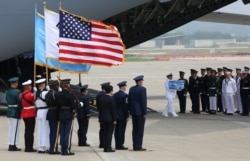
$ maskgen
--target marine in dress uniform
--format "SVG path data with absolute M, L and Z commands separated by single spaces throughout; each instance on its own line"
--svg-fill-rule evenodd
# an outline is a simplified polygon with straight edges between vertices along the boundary
M 44 78 L 40 78 L 42 79 L 39 79 L 35 82 L 37 86 L 36 97 L 35 106 L 36 104 L 37 113 L 37 117 L 36 115 L 37 121 L 37 139 L 38 153 L 46 153 L 49 147 L 49 124 L 46 118 L 48 110 L 48 107 L 45 100 L 45 96 L 47 93 L 45 82 L 47 80 Z
M 246 76 L 248 75 L 248 71 L 244 71 L 242 77 L 242 79 L 240 81 L 240 92 L 242 103 L 242 111 L 241 115 L 244 116 L 249 116 L 249 106 L 248 108 L 249 103 L 250 87 L 250 79 Z
M 20 91 L 17 89 L 18 85 L 19 78 L 17 77 L 13 77 L 8 80 L 10 84 L 10 88 L 6 91 L 6 100 L 8 105 L 7 114 L 8 124 L 9 128 L 8 133 L 8 141 L 9 147 L 8 151 L 20 151 L 21 149 L 16 146 L 18 144 L 19 140 L 20 122 L 20 115 L 22 107 L 21 108 L 21 103 L 19 99 L 19 97 Z
M 136 83 L 136 85 L 131 87 L 129 91 L 128 101 L 128 105 L 130 113 L 132 117 L 132 123 L 133 127 L 132 132 L 133 150 L 136 151 L 145 151 L 146 149 L 142 147 L 143 141 L 144 129 L 145 121 L 147 113 L 147 96 L 146 89 L 147 88 L 143 87 L 143 80 L 144 76 L 142 75 L 140 75 L 136 77 L 135 76 L 134 80 Z
M 236 82 L 237 91 L 236 92 L 234 96 L 235 105 L 235 109 L 236 109 L 235 113 L 242 113 L 242 104 L 240 92 L 240 86 L 241 74 L 241 70 L 240 68 L 236 68 L 236 76 L 234 78 Z
M 80 92 L 81 92 L 78 96 L 79 101 L 83 102 L 83 107 L 79 107 L 77 110 L 77 119 L 79 127 L 78 132 L 78 146 L 90 146 L 87 142 L 87 133 L 89 124 L 90 114 L 89 106 L 88 89 L 88 85 L 84 85 L 80 88 Z
M 204 112 L 208 109 L 207 106 L 207 95 L 206 91 L 207 75 L 204 73 L 206 73 L 206 69 L 202 68 L 201 70 L 201 74 L 200 81 L 201 79 L 200 84 L 200 90 L 201 94 L 200 95 L 201 100 L 202 112 Z
M 104 144 L 103 133 L 103 125 L 101 115 L 100 115 L 102 107 L 101 109 L 101 103 L 100 103 L 102 96 L 104 96 L 106 94 L 105 91 L 105 87 L 111 84 L 109 83 L 111 82 L 105 82 L 101 84 L 101 90 L 96 97 L 96 103 L 97 109 L 99 113 L 98 116 L 98 120 L 100 124 L 99 137 L 99 148 L 104 148 Z
M 236 83 L 234 79 L 232 78 L 231 73 L 229 70 L 228 72 L 226 72 L 225 78 L 222 83 L 222 95 L 224 99 L 224 103 L 223 107 L 224 105 L 226 112 L 227 115 L 233 115 L 234 111 L 234 101 L 233 97 L 235 94 L 237 89 L 236 87 Z
M 30 80 L 27 81 L 22 83 L 23 87 L 24 87 L 24 91 L 20 94 L 20 98 L 21 102 L 23 108 L 21 114 L 21 118 L 23 118 L 25 126 L 25 132 L 24 136 L 25 142 L 25 152 L 37 152 L 35 151 L 37 150 L 33 149 L 34 139 L 35 121 L 36 117 L 35 101 L 35 97 L 31 91 L 32 89 L 32 81 Z
M 48 83 L 50 89 L 49 90 L 45 97 L 45 100 L 47 104 L 48 108 L 48 110 L 46 118 L 48 120 L 49 124 L 50 131 L 49 136 L 49 141 L 50 145 L 48 154 L 62 154 L 58 151 L 58 147 L 59 129 L 59 124 L 60 126 L 59 117 L 59 110 L 58 105 L 57 105 L 55 96 L 59 89 L 59 82 L 56 80 L 50 80 Z
M 78 105 L 74 96 L 70 91 L 70 83 L 71 79 L 64 79 L 60 81 L 62 89 L 62 91 L 56 93 L 55 95 L 56 101 L 59 107 L 60 111 L 59 110 L 60 128 L 60 136 L 61 150 L 61 154 L 64 155 L 73 155 L 75 154 L 70 151 L 71 149 L 71 142 L 73 126 L 73 121 L 75 112 L 78 107 Z
M 103 125 L 103 130 L 104 148 L 104 152 L 115 152 L 115 150 L 113 150 L 111 146 L 112 140 L 112 136 L 114 131 L 114 127 L 116 124 L 116 109 L 114 100 L 112 96 L 113 92 L 113 86 L 109 85 L 105 87 L 105 93 L 107 93 L 103 96 L 102 97 L 100 101 L 101 105 L 101 114 Z
M 119 150 L 127 150 L 128 148 L 124 146 L 125 138 L 125 134 L 128 118 L 129 120 L 128 106 L 127 102 L 128 96 L 129 95 L 125 93 L 127 85 L 125 84 L 127 83 L 126 81 L 122 81 L 117 84 L 119 87 L 119 91 L 115 93 L 113 97 L 115 102 L 116 108 L 116 117 L 117 123 L 115 127 L 115 131 L 114 135 L 115 137 L 115 141 L 116 149 Z
M 199 98 L 200 90 L 201 79 L 197 76 L 197 71 L 193 69 L 191 69 L 191 76 L 189 77 L 189 81 L 188 90 L 190 94 L 190 98 L 192 103 L 192 112 L 195 114 L 199 114 L 200 112 L 200 105 L 199 101 L 200 102 Z
M 222 75 L 222 68 L 217 68 L 217 77 L 219 82 L 219 86 L 217 98 L 217 111 L 219 112 L 223 112 L 222 97 L 221 93 L 222 83 L 223 78 L 224 80 L 224 75 Z
M 209 113 L 212 114 L 216 114 L 217 108 L 217 94 L 219 90 L 219 78 L 216 77 L 216 70 L 213 70 L 212 68 L 211 72 L 211 76 L 208 77 L 207 84 L 208 89 L 207 90 L 207 94 L 209 97 L 209 103 L 210 101 L 209 105 L 210 105 L 209 109 Z
M 164 85 L 165 87 L 166 93 L 167 105 L 166 105 L 164 110 L 162 114 L 163 116 L 168 117 L 168 113 L 171 113 L 173 117 L 178 117 L 178 116 L 175 111 L 174 106 L 174 100 L 176 96 L 176 90 L 174 89 L 170 89 L 169 86 L 169 81 L 172 80 L 173 75 L 171 74 L 173 73 L 170 73 L 166 75 L 167 78 Z
M 188 80 L 184 78 L 184 76 L 185 72 L 181 71 L 179 73 L 180 77 L 179 80 L 183 80 L 184 82 L 184 89 L 180 90 L 177 91 L 177 93 L 179 101 L 180 111 L 179 113 L 185 113 L 186 111 L 186 97 L 188 89 Z

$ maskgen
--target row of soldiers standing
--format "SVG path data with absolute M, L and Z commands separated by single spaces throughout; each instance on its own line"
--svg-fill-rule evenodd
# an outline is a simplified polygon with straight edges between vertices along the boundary
M 186 96 L 187 92 L 189 92 L 192 105 L 192 111 L 195 115 L 200 113 L 200 103 L 201 101 L 202 112 L 207 112 L 211 114 L 216 114 L 216 111 L 223 112 L 228 115 L 233 115 L 234 112 L 239 113 L 243 116 L 249 116 L 249 105 L 250 85 L 250 81 L 249 68 L 244 66 L 244 70 L 239 69 L 241 68 L 236 68 L 236 74 L 233 78 L 232 73 L 233 70 L 225 67 L 216 70 L 211 68 L 201 69 L 201 77 L 197 76 L 198 71 L 191 69 L 191 75 L 188 80 L 184 78 L 184 72 L 180 71 L 180 80 L 184 80 L 185 84 L 184 90 L 176 91 L 179 99 L 180 109 L 180 113 L 185 113 L 186 109 Z
M 77 113 L 77 118 L 79 126 L 78 133 L 78 146 L 89 146 L 86 141 L 87 140 L 86 135 L 88 127 L 88 121 L 90 116 L 88 107 L 89 101 L 87 97 L 88 91 L 86 85 L 81 88 L 81 94 L 77 96 L 75 93 L 71 92 L 70 85 L 70 79 L 60 80 L 61 91 L 57 80 L 49 80 L 49 89 L 46 89 L 45 83 L 46 79 L 40 79 L 36 81 L 37 88 L 32 89 L 32 81 L 30 80 L 22 83 L 24 89 L 22 93 L 17 89 L 19 77 L 14 77 L 9 80 L 10 84 L 10 88 L 6 93 L 6 98 L 8 106 L 7 114 L 9 127 L 8 137 L 9 151 L 20 151 L 21 149 L 16 146 L 18 144 L 20 125 L 20 118 L 24 119 L 25 129 L 24 135 L 25 145 L 25 152 L 33 152 L 54 154 L 71 155 L 75 155 L 71 151 L 71 141 L 74 117 Z M 34 135 L 36 120 L 38 125 L 37 132 L 37 141 L 38 151 L 33 148 L 34 140 Z M 58 151 L 58 145 L 59 133 L 60 137 L 61 152 Z

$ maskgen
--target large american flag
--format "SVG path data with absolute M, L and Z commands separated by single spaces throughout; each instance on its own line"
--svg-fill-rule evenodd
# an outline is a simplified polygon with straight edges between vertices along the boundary
M 90 21 L 86 20 L 82 17 L 71 14 L 63 10 L 60 10 L 60 22 L 59 29 L 60 27 L 59 36 L 60 34 L 59 43 L 59 61 L 62 62 L 78 63 L 98 65 L 102 65 L 109 66 L 122 64 L 124 56 L 124 45 L 121 39 L 118 31 L 115 26 L 108 26 L 101 22 L 97 21 L 90 20 Z

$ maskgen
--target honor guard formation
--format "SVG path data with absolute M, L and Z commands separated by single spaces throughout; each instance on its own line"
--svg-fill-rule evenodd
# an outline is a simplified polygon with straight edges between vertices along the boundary
M 211 114 L 215 114 L 218 112 L 222 112 L 226 115 L 231 115 L 238 114 L 242 116 L 249 116 L 250 103 L 249 99 L 250 91 L 250 76 L 248 67 L 244 67 L 244 69 L 238 68 L 235 69 L 235 75 L 232 74 L 233 70 L 226 67 L 214 69 L 208 67 L 201 69 L 201 74 L 202 75 L 198 76 L 198 71 L 194 69 L 191 69 L 191 75 L 188 80 L 184 78 L 185 73 L 182 71 L 179 72 L 179 80 L 183 80 L 184 84 L 184 88 L 180 90 L 170 89 L 169 86 L 169 82 L 174 74 L 170 73 L 166 75 L 167 79 L 165 83 L 167 104 L 162 114 L 163 116 L 168 117 L 168 113 L 171 113 L 173 117 L 178 117 L 174 109 L 173 104 L 173 100 L 175 97 L 175 93 L 177 93 L 179 102 L 180 112 L 178 113 L 186 113 L 186 97 L 189 92 L 191 103 L 191 112 L 195 114 L 200 114 L 200 112 L 205 112 Z
M 18 76 L 9 79 L 10 88 L 6 91 L 6 98 L 8 106 L 7 115 L 9 128 L 8 135 L 8 142 L 9 146 L 8 151 L 22 151 L 17 147 L 19 138 L 20 124 L 20 119 L 23 119 L 25 127 L 24 134 L 24 139 L 25 143 L 24 152 L 33 152 L 53 154 L 60 154 L 64 156 L 69 155 L 74 155 L 71 148 L 71 143 L 74 118 L 77 119 L 79 127 L 77 132 L 78 138 L 78 146 L 90 146 L 87 142 L 87 137 L 90 115 L 88 91 L 88 85 L 84 85 L 80 87 L 80 92 L 75 92 L 71 87 L 70 83 L 71 79 L 51 80 L 46 83 L 46 78 L 41 78 L 35 81 L 36 87 L 32 87 L 32 81 L 28 80 L 22 83 L 23 91 L 18 90 L 19 80 Z M 113 94 L 113 87 L 109 82 L 101 83 L 101 90 L 96 99 L 97 110 L 99 111 L 98 120 L 100 124 L 99 139 L 99 148 L 103 148 L 103 152 L 115 152 L 115 150 L 129 150 L 124 146 L 125 140 L 125 134 L 129 113 L 132 117 L 132 121 L 133 127 L 132 131 L 133 151 L 147 151 L 142 145 L 143 140 L 145 120 L 147 113 L 147 98 L 146 89 L 143 85 L 143 74 L 134 78 L 135 85 L 129 89 L 129 94 L 125 93 L 127 85 L 126 81 L 118 82 L 119 91 Z M 37 149 L 34 148 L 34 137 L 35 127 L 37 130 Z M 115 140 L 115 149 L 111 147 L 113 133 Z

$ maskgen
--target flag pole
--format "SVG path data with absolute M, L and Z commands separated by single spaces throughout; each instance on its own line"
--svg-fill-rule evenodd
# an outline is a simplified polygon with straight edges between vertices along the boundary
M 81 81 L 81 73 L 79 73 L 79 86 L 81 87 L 82 86 Z
M 49 80 L 48 73 L 48 58 L 46 56 L 46 83 L 48 86 L 48 78 Z

